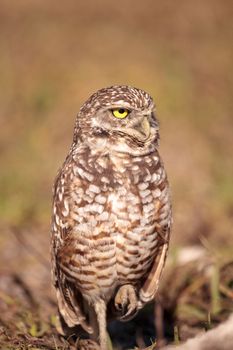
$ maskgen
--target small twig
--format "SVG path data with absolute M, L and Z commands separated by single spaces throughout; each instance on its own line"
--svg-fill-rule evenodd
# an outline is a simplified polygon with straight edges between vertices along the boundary
M 214 315 L 218 313 L 221 307 L 220 308 L 220 303 L 219 284 L 219 279 L 220 281 L 219 273 L 219 269 L 217 265 L 216 264 L 213 268 L 210 281 L 211 299 L 211 310 Z
M 174 344 L 177 345 L 180 343 L 179 334 L 179 330 L 177 325 L 175 325 L 174 328 Z
M 219 288 L 219 289 L 223 294 L 231 299 L 233 299 L 233 292 L 226 286 L 220 283 Z
M 56 340 L 53 334 L 52 334 L 54 345 L 55 343 L 55 349 L 58 350 L 58 346 L 57 345 Z

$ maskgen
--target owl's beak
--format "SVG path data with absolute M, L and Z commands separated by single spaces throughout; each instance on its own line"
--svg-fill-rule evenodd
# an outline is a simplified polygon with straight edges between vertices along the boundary
M 136 139 L 141 142 L 146 142 L 149 138 L 151 134 L 151 128 L 149 120 L 149 116 L 144 115 L 142 119 L 138 122 L 134 124 L 133 124 L 129 127 L 124 127 L 120 129 L 118 127 L 117 132 L 122 132 Z
M 149 138 L 151 131 L 150 123 L 148 119 L 148 116 L 144 116 L 142 120 L 138 124 L 134 125 L 134 129 L 137 133 L 137 135 L 140 140 L 141 141 L 145 141 Z

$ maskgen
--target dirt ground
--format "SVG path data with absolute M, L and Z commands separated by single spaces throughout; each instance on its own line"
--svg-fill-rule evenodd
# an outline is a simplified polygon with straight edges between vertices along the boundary
M 153 343 L 158 347 L 166 343 L 178 343 L 207 330 L 224 321 L 232 311 L 233 287 L 233 181 L 233 164 L 232 159 L 233 139 L 232 94 L 233 90 L 232 61 L 233 7 L 230 1 L 198 0 L 194 3 L 188 0 L 161 2 L 149 0 L 145 3 L 131 0 L 112 2 L 105 0 L 98 2 L 69 0 L 62 4 L 55 1 L 2 0 L 0 10 L 0 215 L 1 224 L 0 247 L 0 349 L 70 349 L 75 343 L 75 337 L 64 338 L 59 336 L 56 330 L 56 302 L 50 279 L 50 260 L 49 256 L 51 197 L 53 179 L 70 146 L 75 116 L 80 106 L 90 94 L 99 88 L 115 84 L 127 84 L 144 89 L 154 97 L 161 128 L 161 153 L 165 163 L 172 189 L 174 224 L 168 260 L 156 302 L 141 312 L 134 321 L 125 324 L 113 323 L 108 326 L 114 349 L 143 348 Z

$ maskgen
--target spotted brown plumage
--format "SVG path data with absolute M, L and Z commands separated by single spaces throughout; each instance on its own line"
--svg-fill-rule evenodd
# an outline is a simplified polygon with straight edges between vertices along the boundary
M 114 86 L 96 91 L 81 108 L 76 120 L 73 141 L 70 151 L 55 181 L 52 224 L 52 255 L 53 279 L 56 290 L 60 315 L 68 327 L 79 325 L 88 333 L 93 340 L 80 342 L 79 349 L 93 348 L 93 342 L 103 350 L 107 349 L 106 319 L 111 305 L 111 314 L 123 321 L 132 318 L 143 305 L 154 298 L 166 257 L 171 223 L 171 207 L 167 177 L 164 167 L 158 152 L 159 130 L 152 98 L 144 91 L 126 86 Z M 113 110 L 126 115 L 123 119 L 114 118 Z

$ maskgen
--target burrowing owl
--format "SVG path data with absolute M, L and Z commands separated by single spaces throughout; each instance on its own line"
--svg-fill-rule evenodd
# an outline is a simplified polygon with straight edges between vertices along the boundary
M 95 348 L 107 349 L 106 319 L 110 311 L 117 318 L 124 321 L 132 318 L 143 305 L 153 299 L 156 293 L 166 257 L 171 223 L 171 206 L 169 194 L 169 187 L 165 170 L 158 152 L 159 130 L 152 98 L 144 91 L 127 86 L 112 86 L 98 91 L 89 98 L 81 108 L 76 120 L 73 141 L 70 151 L 55 181 L 52 226 L 52 257 L 54 284 L 56 289 L 60 315 L 69 327 L 79 325 L 89 334 L 91 339 L 80 343 L 80 348 Z

